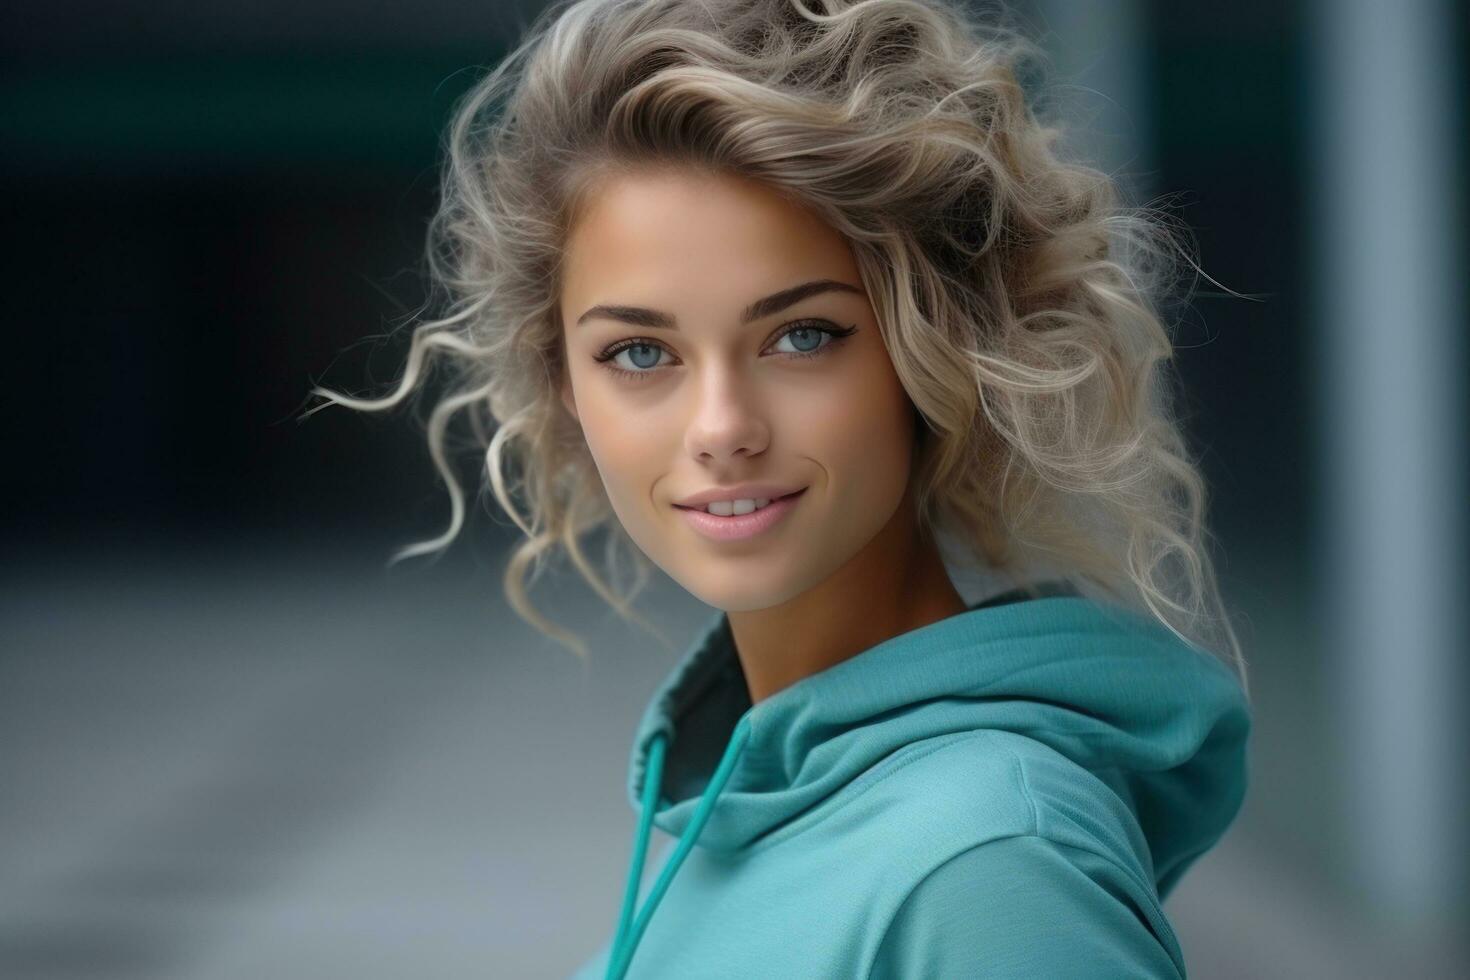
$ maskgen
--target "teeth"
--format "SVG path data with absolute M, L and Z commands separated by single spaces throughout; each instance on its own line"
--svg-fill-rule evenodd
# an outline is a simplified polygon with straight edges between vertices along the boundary
M 756 499 L 742 499 L 731 501 L 712 502 L 706 506 L 706 511 L 712 515 L 726 517 L 744 515 L 764 507 L 770 503 L 770 498 L 760 498 Z

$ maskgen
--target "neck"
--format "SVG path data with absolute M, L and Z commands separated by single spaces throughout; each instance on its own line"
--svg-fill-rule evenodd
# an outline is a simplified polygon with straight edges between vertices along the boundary
M 951 582 L 936 542 L 928 535 L 919 533 L 910 495 L 906 495 L 890 521 L 868 545 L 820 585 L 776 607 L 727 614 L 753 704 L 802 679 L 834 665 L 892 637 L 964 611 L 968 607 Z

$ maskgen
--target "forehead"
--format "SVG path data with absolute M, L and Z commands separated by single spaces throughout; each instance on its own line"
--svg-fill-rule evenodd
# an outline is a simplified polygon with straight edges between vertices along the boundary
M 568 237 L 563 258 L 562 291 L 569 308 L 604 302 L 632 303 L 657 298 L 666 304 L 677 303 L 681 295 L 744 305 L 752 298 L 808 279 L 825 277 L 859 283 L 856 261 L 844 237 L 814 213 L 756 181 L 733 176 L 681 171 L 620 173 L 598 179 Z

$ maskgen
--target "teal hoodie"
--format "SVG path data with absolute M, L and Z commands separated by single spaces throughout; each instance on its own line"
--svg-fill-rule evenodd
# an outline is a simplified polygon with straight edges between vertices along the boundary
M 618 929 L 573 978 L 1050 978 L 1185 977 L 1185 956 L 1160 904 L 1190 865 L 1222 836 L 1242 805 L 1247 782 L 1248 702 L 1233 672 L 1217 658 L 1186 645 L 1154 619 L 1078 595 L 1059 582 L 1008 593 L 882 642 L 752 704 L 725 613 L 715 616 L 652 698 L 636 731 L 627 787 L 639 820 Z M 659 852 L 652 882 L 642 880 L 651 823 L 673 837 Z

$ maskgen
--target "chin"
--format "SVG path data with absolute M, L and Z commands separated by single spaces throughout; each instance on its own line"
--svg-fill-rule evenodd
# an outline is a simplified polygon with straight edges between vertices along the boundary
M 727 595 L 709 595 L 700 597 L 706 604 L 728 613 L 748 612 L 771 608 L 781 604 L 781 599 L 745 596 L 734 597 Z
M 646 556 L 683 589 L 707 605 L 728 612 L 750 612 L 783 605 L 821 579 L 795 552 L 801 549 L 802 540 L 795 536 L 785 542 L 768 544 L 753 548 L 726 548 L 700 539 L 685 527 L 679 527 L 673 535 L 653 534 L 654 541 L 634 539 Z
M 737 571 L 722 581 L 720 576 L 705 575 L 693 576 L 673 576 L 684 589 L 709 606 L 728 612 L 749 612 L 780 606 L 799 594 L 801 589 L 796 587 L 794 577 L 782 575 L 774 579 L 768 575 L 757 581 L 747 577 L 742 581 L 731 581 L 741 574 Z

